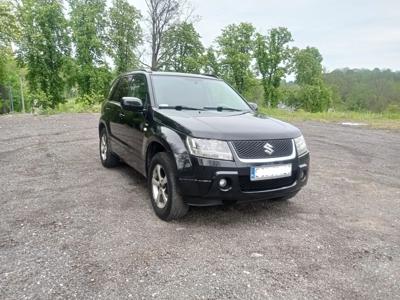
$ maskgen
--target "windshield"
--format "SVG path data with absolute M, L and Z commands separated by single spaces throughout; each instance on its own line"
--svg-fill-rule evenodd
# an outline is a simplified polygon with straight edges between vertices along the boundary
M 152 79 L 156 101 L 159 107 L 163 108 L 168 107 L 182 107 L 204 109 L 218 109 L 250 110 L 249 106 L 246 103 L 232 88 L 223 81 L 204 78 L 177 76 L 163 75 L 152 75 Z

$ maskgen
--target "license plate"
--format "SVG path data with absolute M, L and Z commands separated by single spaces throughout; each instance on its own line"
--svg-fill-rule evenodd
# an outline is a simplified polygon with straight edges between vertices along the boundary
M 289 177 L 292 175 L 292 164 L 281 164 L 283 165 L 261 166 L 255 167 L 251 167 L 250 174 L 250 181 L 264 180 L 280 178 Z

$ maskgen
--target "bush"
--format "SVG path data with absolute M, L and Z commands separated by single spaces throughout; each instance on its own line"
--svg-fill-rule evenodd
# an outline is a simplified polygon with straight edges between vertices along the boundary
M 389 104 L 385 110 L 386 113 L 395 114 L 396 114 L 400 113 L 400 105 L 398 104 Z
M 311 112 L 318 112 L 327 111 L 331 104 L 332 93 L 330 89 L 323 85 L 303 85 L 300 90 L 299 95 L 301 106 L 304 110 Z
M 96 112 L 100 112 L 101 106 L 101 104 L 99 103 L 91 105 L 81 102 L 77 102 L 76 99 L 70 99 L 63 103 L 62 103 L 58 105 L 53 109 L 54 108 L 49 108 L 41 111 L 41 113 L 46 114 L 67 113 L 79 113 L 90 112 L 88 113 Z
M 285 87 L 282 91 L 282 99 L 285 104 L 296 109 L 302 109 L 309 112 L 318 112 L 327 111 L 331 107 L 332 101 L 332 93 L 331 89 L 327 87 L 323 84 L 313 85 L 303 84 L 305 85 L 294 85 L 289 87 Z
M 82 96 L 79 96 L 76 100 L 77 103 L 81 103 L 85 105 L 91 106 L 97 104 L 98 104 L 104 101 L 104 96 L 96 93 L 92 93 L 90 94 L 86 94 Z
M 250 78 L 252 79 L 248 79 L 248 85 L 243 93 L 244 98 L 248 100 L 249 101 L 257 103 L 259 105 L 264 105 L 265 101 L 264 100 L 264 91 L 260 81 L 254 78 Z
M 28 98 L 28 102 L 31 103 L 31 108 L 32 106 L 33 110 L 45 110 L 52 107 L 52 103 L 49 97 L 42 91 L 35 91 L 37 92 L 33 92 L 29 93 Z
M 291 84 L 293 85 L 286 85 L 282 86 L 279 88 L 281 96 L 281 102 L 290 107 L 293 109 L 297 109 L 301 107 L 301 104 L 299 96 L 300 87 L 297 85 Z

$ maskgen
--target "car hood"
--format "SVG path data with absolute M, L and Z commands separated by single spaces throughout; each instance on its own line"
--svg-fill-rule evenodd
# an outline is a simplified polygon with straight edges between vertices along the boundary
M 223 140 L 254 140 L 273 139 L 294 138 L 301 135 L 300 130 L 293 126 L 285 122 L 256 113 L 250 112 L 238 112 L 198 111 L 182 110 L 182 111 L 162 109 L 155 109 L 154 114 L 155 120 L 166 126 L 184 133 L 193 137 L 214 139 Z

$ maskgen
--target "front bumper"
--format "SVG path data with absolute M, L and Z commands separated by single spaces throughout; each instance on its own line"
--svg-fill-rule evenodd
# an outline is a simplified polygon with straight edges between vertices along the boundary
M 309 164 L 310 158 L 308 153 L 306 155 L 289 160 L 270 163 L 243 163 L 238 160 L 232 161 L 225 161 L 200 158 L 191 156 L 191 171 L 179 175 L 179 184 L 180 190 L 185 199 L 188 204 L 198 206 L 219 205 L 226 201 L 234 201 L 243 202 L 259 200 L 266 200 L 294 195 L 307 183 L 309 175 Z M 256 166 L 278 164 L 292 163 L 292 177 L 259 181 L 250 181 L 250 166 Z M 229 183 L 229 188 L 225 189 L 221 189 L 218 185 L 219 180 L 223 178 L 227 179 Z

